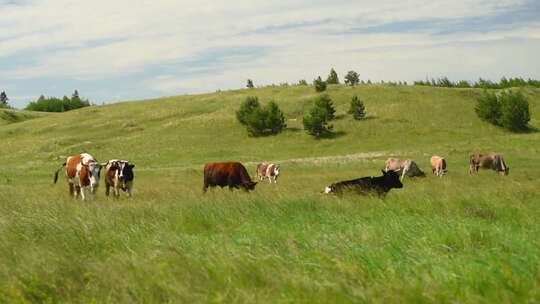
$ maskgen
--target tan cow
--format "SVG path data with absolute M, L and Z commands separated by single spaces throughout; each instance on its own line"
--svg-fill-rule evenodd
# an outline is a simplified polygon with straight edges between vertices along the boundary
M 400 180 L 403 180 L 404 176 L 406 175 L 410 177 L 424 177 L 425 174 L 418 166 L 414 161 L 409 159 L 405 160 L 401 160 L 396 158 L 388 158 L 385 163 L 385 167 L 384 171 L 388 172 L 389 171 L 394 171 L 401 174 Z
M 87 153 L 81 153 L 83 154 L 68 157 L 65 163 L 55 172 L 54 179 L 54 183 L 56 183 L 58 179 L 58 173 L 65 165 L 66 169 L 66 177 L 68 182 L 70 194 L 76 197 L 80 194 L 82 200 L 85 200 L 85 189 L 89 189 L 92 196 L 96 193 L 99 183 L 101 166 L 93 156 Z
M 445 158 L 440 156 L 435 155 L 433 156 L 432 156 L 430 160 L 433 175 L 434 174 L 440 177 L 446 174 L 447 172 L 447 164 Z
M 490 154 L 474 154 L 470 156 L 470 162 L 469 173 L 472 174 L 473 172 L 478 173 L 480 168 L 487 169 L 491 169 L 495 171 L 501 175 L 509 175 L 509 168 L 506 164 L 501 154 L 495 153 Z
M 272 182 L 277 183 L 277 178 L 279 177 L 280 171 L 280 166 L 279 164 L 269 163 L 261 163 L 257 165 L 257 170 L 256 174 L 260 181 L 264 180 L 264 178 L 268 178 L 269 182 L 272 183 Z

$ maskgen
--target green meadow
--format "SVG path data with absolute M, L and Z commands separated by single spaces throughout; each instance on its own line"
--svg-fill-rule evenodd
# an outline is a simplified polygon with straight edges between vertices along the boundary
M 117 103 L 55 114 L 0 110 L 0 303 L 15 303 L 360 303 L 540 303 L 540 89 L 521 89 L 531 104 L 531 132 L 515 134 L 480 121 L 474 113 L 475 102 L 482 90 L 409 86 L 367 85 L 352 87 L 333 85 L 327 90 L 337 110 L 333 136 L 317 140 L 304 132 L 301 119 L 317 94 L 311 86 L 271 87 Z M 70 198 L 64 178 L 53 184 L 53 174 L 68 156 L 87 151 L 102 162 L 120 157 L 135 163 L 134 198 L 105 198 L 103 184 L 94 200 L 82 201 Z M 404 180 L 404 188 L 391 190 L 385 199 L 351 195 L 342 198 L 320 194 L 324 187 L 335 181 L 379 175 L 387 157 L 413 158 L 428 177 Z M 203 167 L 206 162 L 240 160 L 254 179 L 256 163 L 263 161 L 279 162 L 283 168 L 277 186 L 261 181 L 251 193 L 215 188 L 202 195 Z M 280 135 L 254 138 L 236 121 L 235 112 L 247 96 L 257 96 L 262 104 L 274 100 L 286 114 L 288 128 Z M 508 177 L 486 170 L 470 177 L 468 170 L 468 156 L 480 152 L 501 152 L 510 168 Z M 435 154 L 447 157 L 449 174 L 441 178 L 431 175 L 428 158 Z M 346 113 L 352 96 L 357 94 L 364 103 L 369 117 L 359 122 Z

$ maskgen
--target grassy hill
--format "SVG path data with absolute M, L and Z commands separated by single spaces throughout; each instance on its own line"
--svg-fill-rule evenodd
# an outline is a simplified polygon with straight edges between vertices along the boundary
M 0 109 L 0 126 L 19 122 L 31 119 L 43 117 L 51 114 L 47 113 L 33 112 L 8 109 Z
M 540 132 L 514 134 L 480 121 L 474 113 L 475 98 L 481 90 L 372 85 L 359 87 L 331 86 L 328 91 L 337 109 L 334 138 L 315 140 L 302 130 L 302 116 L 316 95 L 312 87 L 279 87 L 175 97 L 86 108 L 0 126 L 0 266 L 0 302 L 299 302 L 494 302 L 539 301 L 540 223 L 538 184 L 540 176 Z M 129 159 L 137 165 L 134 199 L 105 199 L 102 188 L 94 201 L 82 203 L 69 198 L 64 180 L 53 186 L 52 174 L 68 155 L 87 151 L 102 161 L 114 158 Z M 389 156 L 412 158 L 426 171 L 432 154 L 447 156 L 450 175 L 405 181 L 404 189 L 392 191 L 385 200 L 350 195 L 340 199 L 319 194 L 325 186 L 334 181 L 378 174 Z M 257 161 L 276 161 L 282 163 L 282 176 L 278 185 L 258 184 L 255 192 L 248 194 L 217 189 L 202 196 L 202 168 L 205 162 L 234 159 L 244 162 L 253 176 Z M 249 95 L 256 95 L 263 103 L 274 99 L 286 114 L 288 129 L 280 135 L 261 138 L 249 138 L 245 129 L 236 122 L 234 112 Z M 472 152 L 502 152 L 511 169 L 508 178 L 487 171 L 475 176 L 468 175 L 468 157 Z M 367 107 L 368 119 L 358 122 L 345 114 L 352 95 L 358 94 Z M 540 89 L 524 90 L 531 103 L 532 126 L 540 129 Z

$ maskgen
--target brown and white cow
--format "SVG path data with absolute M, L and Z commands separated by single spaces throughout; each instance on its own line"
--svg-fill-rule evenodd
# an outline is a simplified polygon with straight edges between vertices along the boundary
M 447 164 L 445 158 L 440 156 L 435 155 L 430 158 L 431 167 L 432 169 L 432 173 L 440 177 L 446 174 L 447 172 Z
M 128 197 L 132 197 L 132 192 L 134 177 L 133 169 L 135 166 L 134 164 L 130 164 L 128 160 L 120 160 L 114 159 L 108 161 L 105 166 L 106 170 L 105 173 L 105 194 L 109 196 L 111 186 L 113 189 L 113 194 L 117 199 L 120 195 L 120 190 L 121 190 L 127 193 Z
M 494 153 L 489 154 L 474 154 L 470 156 L 470 162 L 469 173 L 472 174 L 473 172 L 478 173 L 479 169 L 482 168 L 487 169 L 491 169 L 495 171 L 501 175 L 508 175 L 510 168 L 506 164 L 501 154 Z
M 83 154 L 68 157 L 65 163 L 55 172 L 54 179 L 54 183 L 56 183 L 58 179 L 58 173 L 65 165 L 66 169 L 66 176 L 69 187 L 70 194 L 76 197 L 80 194 L 82 200 L 85 200 L 85 189 L 89 189 L 91 194 L 95 194 L 99 185 L 100 173 L 102 165 L 91 155 L 87 153 L 81 153 Z
M 209 163 L 204 166 L 204 181 L 203 192 L 207 191 L 208 187 L 220 186 L 221 188 L 228 186 L 231 191 L 235 188 L 237 189 L 242 188 L 246 191 L 253 190 L 257 182 L 252 181 L 245 167 L 240 162 L 222 162 L 218 163 Z
M 257 176 L 261 181 L 265 179 L 263 178 L 268 178 L 269 182 L 272 183 L 272 182 L 277 183 L 277 178 L 279 177 L 280 171 L 280 166 L 279 164 L 269 163 L 261 163 L 257 165 L 257 173 L 256 171 Z
M 405 160 L 401 160 L 396 158 L 388 158 L 385 163 L 385 167 L 384 171 L 388 172 L 389 171 L 394 171 L 401 174 L 401 182 L 406 174 L 409 177 L 424 177 L 425 174 L 418 166 L 414 161 L 409 159 Z

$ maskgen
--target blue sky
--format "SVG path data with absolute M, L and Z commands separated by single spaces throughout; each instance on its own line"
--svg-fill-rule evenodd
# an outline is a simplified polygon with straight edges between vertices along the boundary
M 183 94 L 192 94 L 244 87 L 248 77 L 257 85 L 296 81 L 303 79 L 310 81 L 318 75 L 325 77 L 333 66 L 341 77 L 350 69 L 358 71 L 362 79 L 411 81 L 431 77 L 447 76 L 453 79 L 498 79 L 503 76 L 540 78 L 540 0 L 471 0 L 437 1 L 417 0 L 341 1 L 294 0 L 284 1 L 233 1 L 117 0 L 72 1 L 62 0 L 0 0 L 0 90 L 6 91 L 13 106 L 22 107 L 42 94 L 48 96 L 70 95 L 75 89 L 96 104 Z

